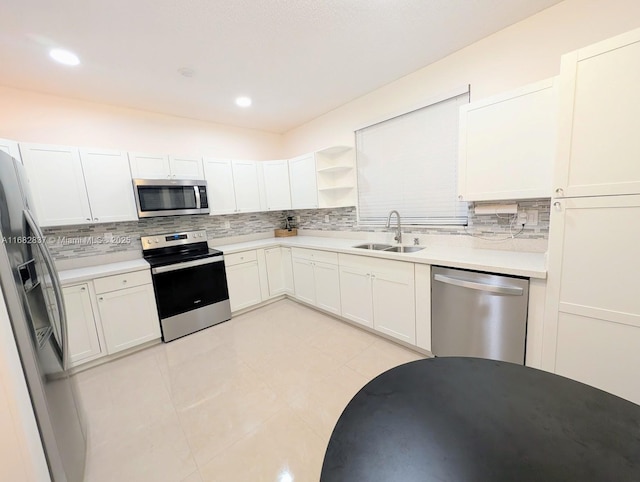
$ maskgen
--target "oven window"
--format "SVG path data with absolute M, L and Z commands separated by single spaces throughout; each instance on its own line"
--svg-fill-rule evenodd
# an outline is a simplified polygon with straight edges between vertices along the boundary
M 211 304 L 229 299 L 224 262 L 215 262 L 207 264 L 153 275 L 153 279 L 160 318 L 166 318 Z
M 145 212 L 150 211 L 155 211 L 185 209 L 197 209 L 195 192 L 193 186 L 138 186 L 138 191 L 140 203 L 141 211 Z

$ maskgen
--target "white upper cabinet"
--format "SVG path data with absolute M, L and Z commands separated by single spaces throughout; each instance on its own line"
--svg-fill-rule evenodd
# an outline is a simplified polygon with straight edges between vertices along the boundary
M 92 221 L 92 216 L 84 180 L 81 159 L 77 148 L 72 147 L 30 144 L 21 144 L 20 148 L 34 199 L 36 212 L 41 226 L 53 226 L 83 224 Z
M 171 177 L 171 172 L 169 160 L 169 156 L 164 155 L 160 155 L 140 153 L 136 153 L 128 152 L 132 178 L 149 179 L 167 179 Z
M 267 210 L 285 210 L 291 208 L 288 161 L 284 160 L 276 160 L 272 161 L 266 161 L 260 162 L 260 169 L 262 172 L 262 177 L 264 184 L 264 190 L 265 206 Z
M 315 157 L 313 153 L 304 155 L 288 160 L 291 200 L 291 207 L 294 209 L 299 209 L 318 208 L 318 196 Z
M 462 106 L 460 110 L 460 127 L 458 173 L 458 192 L 460 200 L 469 201 L 502 200 L 551 197 L 552 175 L 557 143 L 558 109 L 557 78 L 551 78 L 516 90 Z
M 137 219 L 137 215 L 128 161 L 125 153 L 118 151 L 94 149 L 78 149 L 74 147 L 22 144 L 21 149 L 39 221 L 42 226 L 54 226 L 103 222 L 129 221 Z
M 195 157 L 190 157 L 170 156 L 169 160 L 171 175 L 171 179 L 204 179 L 202 159 Z
M 640 116 L 640 28 L 630 32 L 562 56 L 561 64 L 560 105 L 560 121 L 558 159 L 553 187 L 555 197 L 567 197 L 640 193 L 640 136 L 638 132 L 638 120 Z
M 80 155 L 93 222 L 113 222 L 137 220 L 137 213 L 128 161 L 126 153 L 119 151 L 92 149 L 80 149 Z
M 204 177 L 207 182 L 207 190 L 211 215 L 227 214 L 236 212 L 237 209 L 236 204 L 234 183 L 232 161 L 228 160 L 220 160 L 208 158 L 204 158 L 203 163 L 204 173 Z
M 238 212 L 253 212 L 262 210 L 259 183 L 259 175 L 257 161 L 247 161 L 233 160 L 232 165 L 236 203 L 236 208 Z
M 201 158 L 194 157 L 172 156 L 141 153 L 129 153 L 129 160 L 131 168 L 131 174 L 133 178 L 150 179 L 204 179 L 203 167 Z
M 22 161 L 18 145 L 16 141 L 5 139 L 0 139 L 0 151 L 3 151 L 10 155 L 22 163 Z

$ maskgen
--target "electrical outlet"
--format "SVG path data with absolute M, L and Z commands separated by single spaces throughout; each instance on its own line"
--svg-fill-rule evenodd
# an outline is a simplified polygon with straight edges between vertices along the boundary
M 523 211 L 519 211 L 521 212 L 518 212 L 518 216 L 517 221 L 519 225 L 522 225 L 527 224 L 528 217 L 527 212 Z
M 296 222 L 299 224 L 301 219 L 299 214 L 298 216 L 297 214 L 296 218 Z
M 230 229 L 230 222 L 229 220 L 225 220 L 224 223 L 224 228 L 226 229 Z
M 538 224 L 538 214 L 539 214 L 537 210 L 528 210 L 526 211 L 527 219 L 527 223 L 525 223 L 529 226 L 537 226 Z
M 324 221 L 326 222 L 330 222 L 330 219 L 328 214 L 324 216 Z

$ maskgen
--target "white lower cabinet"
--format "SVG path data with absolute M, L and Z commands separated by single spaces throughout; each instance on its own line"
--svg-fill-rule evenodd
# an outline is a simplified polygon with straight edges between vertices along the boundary
M 98 307 L 108 353 L 112 354 L 152 340 L 159 339 L 161 335 L 160 326 L 150 271 L 146 270 L 94 279 L 94 285 L 98 301 Z
M 336 314 L 341 314 L 339 275 L 339 270 L 338 265 L 320 262 L 313 262 L 316 302 L 316 306 L 326 311 Z
M 329 312 L 340 315 L 341 311 L 340 292 L 340 282 L 337 253 L 299 248 L 292 248 L 292 257 L 294 288 L 296 298 Z
M 160 338 L 161 334 L 150 270 L 141 270 L 110 276 L 105 276 L 85 282 L 62 287 L 67 318 L 68 341 L 71 365 L 75 366 Z
M 98 304 L 108 350 L 110 354 L 118 352 L 146 342 L 160 338 L 160 322 L 158 318 L 155 299 L 152 285 L 146 285 L 100 294 L 98 298 Z
M 292 261 L 296 298 L 310 304 L 315 305 L 315 285 L 313 263 L 311 260 L 304 259 L 293 257 Z
M 431 266 L 426 264 L 415 264 L 414 268 L 415 272 L 415 302 L 416 324 L 416 345 L 420 348 L 431 351 Z
M 268 292 L 269 298 L 283 294 L 293 294 L 293 273 L 291 253 L 291 248 L 278 247 L 270 248 L 264 250 L 265 254 L 268 285 Z
M 282 264 L 284 285 L 284 292 L 291 295 L 295 295 L 294 282 L 293 268 L 292 259 L 292 252 L 291 248 L 287 247 L 281 247 Z
M 225 255 L 225 263 L 230 302 L 232 312 L 260 303 L 262 300 L 260 278 L 260 273 L 258 263 L 256 250 L 249 251 Z
M 375 329 L 380 332 L 411 344 L 416 344 L 415 285 L 414 264 L 403 262 L 369 258 L 361 256 L 339 254 L 342 316 Z
M 88 283 L 78 284 L 62 288 L 67 320 L 68 342 L 71 364 L 75 366 L 100 357 L 106 354 L 103 343 L 100 324 L 96 322 L 90 289 Z
M 362 267 L 345 266 L 341 265 L 339 271 L 341 292 L 342 316 L 353 321 L 373 329 L 373 294 L 371 284 L 371 275 L 370 270 Z

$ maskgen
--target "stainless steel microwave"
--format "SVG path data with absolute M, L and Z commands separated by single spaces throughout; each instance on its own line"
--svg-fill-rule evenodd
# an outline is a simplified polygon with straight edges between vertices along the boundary
M 207 193 L 207 182 L 203 180 L 181 180 L 133 179 L 133 185 L 139 218 L 179 215 L 210 214 Z

